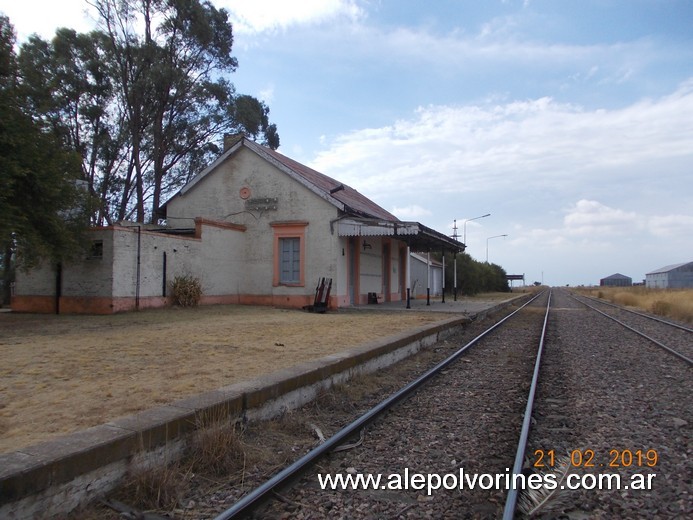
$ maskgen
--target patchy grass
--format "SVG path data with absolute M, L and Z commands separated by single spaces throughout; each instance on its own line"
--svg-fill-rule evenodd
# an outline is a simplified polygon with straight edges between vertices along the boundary
M 580 293 L 600 298 L 613 303 L 638 309 L 642 311 L 688 323 L 693 323 L 693 289 L 652 289 L 641 286 L 633 287 L 597 287 L 576 289 Z
M 152 310 L 107 316 L 65 316 L 0 313 L 0 453 L 10 451 L 66 433 L 93 426 L 158 405 L 253 378 L 304 362 L 359 346 L 367 342 L 449 318 L 451 314 L 440 312 L 353 312 L 318 314 L 276 308 L 227 305 Z

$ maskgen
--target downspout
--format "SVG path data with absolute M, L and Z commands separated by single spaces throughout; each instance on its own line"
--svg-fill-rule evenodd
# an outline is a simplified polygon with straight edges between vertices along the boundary
M 431 276 L 431 267 L 430 252 L 431 251 L 427 252 L 427 302 L 426 306 L 430 306 L 430 298 Z
M 140 288 L 141 266 L 141 225 L 138 225 L 137 240 L 137 254 L 136 277 L 136 284 L 135 305 L 135 309 L 139 311 L 140 303 Z
M 165 299 L 167 295 L 167 254 L 164 250 L 163 255 L 163 264 L 162 271 L 163 269 L 162 284 L 162 294 Z
M 58 261 L 56 268 L 56 274 L 55 305 L 55 313 L 60 315 L 60 300 L 62 293 L 62 263 Z
M 411 308 L 410 297 L 411 299 L 411 260 L 410 262 L 411 254 L 410 248 L 411 247 L 407 246 L 406 251 L 406 295 L 406 308 L 409 309 Z

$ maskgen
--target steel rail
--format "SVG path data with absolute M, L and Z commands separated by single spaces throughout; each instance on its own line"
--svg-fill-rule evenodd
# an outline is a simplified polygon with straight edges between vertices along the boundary
M 664 324 L 689 332 L 693 333 L 693 328 L 686 327 L 677 323 L 644 313 L 630 309 L 624 307 L 613 303 L 601 300 L 601 299 L 585 295 L 579 295 L 579 297 L 571 293 L 571 296 L 579 301 L 579 298 L 584 298 L 624 311 Z
M 415 380 L 405 386 L 348 425 L 320 445 L 303 456 L 242 498 L 231 507 L 217 516 L 214 520 L 229 520 L 247 515 L 264 502 L 275 489 L 288 482 L 322 456 L 331 451 L 372 421 L 380 414 L 408 396 L 415 390 L 459 358 L 465 351 L 535 300 L 545 293 L 542 292 L 477 336 L 450 356 L 433 367 Z
M 517 475 L 522 473 L 525 452 L 527 444 L 531 422 L 534 399 L 538 382 L 548 320 L 551 301 L 551 291 L 549 291 L 545 314 L 534 369 L 531 385 L 529 391 L 520 435 L 512 472 L 512 475 Z M 507 494 L 502 520 L 512 520 L 515 512 L 518 495 L 518 490 L 512 485 Z
M 689 364 L 693 364 L 693 359 L 690 358 L 655 339 L 634 328 L 614 317 L 579 299 L 571 294 L 570 296 L 577 301 L 598 313 L 618 323 L 627 329 L 650 341 L 660 347 L 666 350 Z

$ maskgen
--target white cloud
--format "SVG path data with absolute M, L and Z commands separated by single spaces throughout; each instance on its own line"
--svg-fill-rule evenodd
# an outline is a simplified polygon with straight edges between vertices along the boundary
M 516 24 L 511 16 L 493 20 L 483 25 L 476 35 L 457 29 L 444 34 L 437 33 L 428 27 L 398 27 L 388 30 L 366 26 L 359 27 L 359 37 L 352 40 L 347 52 L 357 51 L 365 55 L 370 54 L 387 55 L 389 62 L 395 61 L 408 66 L 415 62 L 418 68 L 430 68 L 468 75 L 471 69 L 487 72 L 501 66 L 506 70 L 517 70 L 519 74 L 528 74 L 527 67 L 542 73 L 564 71 L 567 78 L 574 76 L 576 70 L 588 71 L 582 78 L 610 81 L 620 81 L 659 59 L 654 43 L 647 39 L 631 41 L 624 43 L 578 44 L 538 41 L 520 33 L 514 34 Z
M 274 85 L 269 85 L 265 88 L 259 92 L 259 99 L 263 101 L 267 104 L 269 104 L 273 101 L 274 97 L 275 89 Z
M 636 213 L 613 208 L 596 201 L 582 199 L 563 217 L 564 231 L 570 235 L 603 238 L 609 235 L 624 235 L 631 234 L 636 228 L 640 227 Z
M 89 31 L 95 27 L 95 16 L 94 9 L 83 0 L 44 1 L 40 0 L 2 1 L 0 12 L 8 16 L 16 31 L 18 42 L 22 44 L 31 34 L 37 34 L 45 39 L 52 39 L 58 27 L 69 27 L 79 31 Z
M 409 206 L 403 207 L 394 207 L 391 212 L 396 216 L 402 220 L 416 220 L 422 217 L 431 216 L 433 212 L 420 206 L 415 204 Z
M 310 166 L 371 192 L 380 190 L 395 194 L 404 194 L 434 186 L 439 192 L 460 193 L 501 189 L 515 189 L 569 192 L 577 186 L 605 190 L 612 186 L 624 191 L 638 183 L 647 184 L 654 173 L 681 183 L 688 174 L 683 163 L 693 160 L 693 81 L 688 81 L 670 95 L 654 100 L 646 99 L 617 110 L 588 110 L 577 105 L 560 103 L 550 98 L 457 106 L 427 106 L 418 108 L 411 117 L 380 128 L 368 128 L 326 139 L 323 144 L 327 147 L 315 157 Z
M 693 215 L 664 215 L 639 213 L 609 206 L 595 200 L 582 199 L 567 208 L 562 219 L 555 228 L 545 228 L 539 227 L 527 229 L 521 226 L 516 226 L 511 234 L 513 245 L 523 249 L 584 250 L 618 251 L 627 255 L 624 245 L 630 243 L 639 250 L 645 245 L 659 244 L 659 238 L 670 243 L 673 238 L 681 244 L 688 243 L 693 239 Z
M 298 2 L 291 2 L 284 0 L 221 0 L 217 5 L 228 10 L 234 26 L 234 30 L 240 33 L 256 33 L 270 31 L 282 30 L 294 25 L 318 23 L 342 17 L 352 20 L 359 19 L 365 14 L 354 0 L 302 0 Z
M 688 241 L 693 240 L 693 215 L 684 215 L 679 214 L 673 215 L 654 216 L 648 220 L 648 230 L 652 235 L 663 238 L 669 238 Z

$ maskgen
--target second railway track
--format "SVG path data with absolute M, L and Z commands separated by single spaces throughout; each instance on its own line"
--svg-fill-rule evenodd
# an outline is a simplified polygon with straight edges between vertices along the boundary
M 688 518 L 691 514 L 691 476 L 693 472 L 693 450 L 690 444 L 693 409 L 690 398 L 692 384 L 690 364 L 582 304 L 560 289 L 554 292 L 555 303 L 548 332 L 548 341 L 533 416 L 533 426 L 526 452 L 532 462 L 548 467 L 557 456 L 569 461 L 567 470 L 581 485 L 573 489 L 560 489 L 536 515 L 541 518 Z
M 693 364 L 693 328 L 655 316 L 636 311 L 595 298 L 582 296 L 577 296 L 573 294 L 572 297 L 595 311 L 611 318 L 647 337 L 675 355 L 683 359 L 689 363 Z

